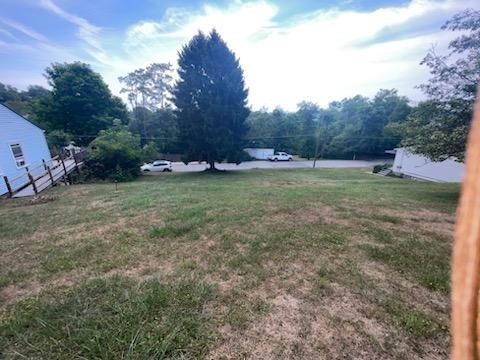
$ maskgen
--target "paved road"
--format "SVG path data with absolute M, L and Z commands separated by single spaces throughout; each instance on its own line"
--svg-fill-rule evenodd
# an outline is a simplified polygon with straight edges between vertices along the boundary
M 299 161 L 281 162 L 259 161 L 248 161 L 237 165 L 229 163 L 225 163 L 217 164 L 216 167 L 220 169 L 231 170 L 260 169 L 287 168 L 313 168 L 313 161 Z M 319 160 L 315 163 L 317 168 L 359 168 L 372 167 L 377 164 L 385 163 L 385 160 L 373 160 L 369 161 L 355 160 Z M 200 164 L 193 162 L 186 165 L 180 162 L 175 162 L 171 164 L 174 172 L 196 172 L 205 170 L 208 166 L 204 163 Z

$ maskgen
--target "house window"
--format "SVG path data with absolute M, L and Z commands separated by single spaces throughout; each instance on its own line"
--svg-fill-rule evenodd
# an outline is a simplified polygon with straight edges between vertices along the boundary
M 19 143 L 15 143 L 10 145 L 13 156 L 15 160 L 17 168 L 18 167 L 22 167 L 26 165 L 24 154 L 20 144 Z

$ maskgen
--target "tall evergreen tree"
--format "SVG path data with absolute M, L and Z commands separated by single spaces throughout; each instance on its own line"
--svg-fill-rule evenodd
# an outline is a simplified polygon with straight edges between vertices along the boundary
M 196 161 L 208 161 L 211 170 L 215 170 L 215 162 L 227 161 L 239 163 L 242 157 L 243 139 L 248 129 L 245 121 L 250 112 L 247 106 L 248 91 L 245 87 L 243 72 L 240 66 L 239 61 L 217 32 L 213 30 L 208 36 L 200 32 L 190 40 L 188 44 L 183 47 L 179 54 L 179 78 L 174 91 L 174 100 L 178 122 L 180 142 L 183 149 L 183 162 Z

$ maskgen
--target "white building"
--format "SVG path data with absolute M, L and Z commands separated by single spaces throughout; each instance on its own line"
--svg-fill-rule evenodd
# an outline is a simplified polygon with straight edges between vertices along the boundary
M 274 149 L 272 148 L 247 148 L 243 150 L 248 153 L 252 158 L 259 160 L 268 160 L 269 157 L 274 155 Z
M 400 174 L 411 177 L 424 180 L 438 182 L 462 182 L 464 175 L 464 164 L 455 160 L 454 158 L 449 158 L 445 160 L 437 162 L 432 161 L 426 157 L 418 154 L 414 154 L 410 152 L 405 148 L 397 148 L 394 150 L 395 158 L 392 169 L 394 173 Z
M 52 159 L 43 130 L 22 116 L 5 106 L 0 104 L 0 195 L 4 194 L 8 191 L 4 179 L 4 175 L 10 179 L 14 179 L 18 176 L 26 173 L 26 167 L 31 167 L 40 163 L 44 160 L 48 162 Z M 33 170 L 31 175 L 35 175 L 35 171 L 42 171 L 43 169 Z

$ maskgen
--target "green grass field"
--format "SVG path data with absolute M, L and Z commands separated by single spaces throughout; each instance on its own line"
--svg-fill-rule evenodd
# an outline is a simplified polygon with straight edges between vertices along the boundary
M 237 171 L 219 174 L 179 173 L 144 176 L 134 182 L 120 184 L 117 192 L 113 184 L 93 184 L 56 187 L 36 200 L 0 200 L 0 358 L 93 359 L 197 358 L 314 359 L 352 358 L 377 359 L 449 358 L 449 267 L 455 207 L 459 193 L 458 185 L 426 183 L 371 175 L 365 170 L 294 169 Z

